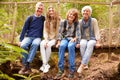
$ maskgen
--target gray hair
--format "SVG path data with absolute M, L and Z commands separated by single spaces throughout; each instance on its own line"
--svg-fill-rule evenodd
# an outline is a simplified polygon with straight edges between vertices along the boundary
M 81 12 L 83 16 L 83 12 L 85 9 L 89 9 L 90 11 L 90 17 L 92 13 L 92 8 L 89 6 L 84 6 L 81 11 Z
M 36 5 L 36 7 L 43 6 L 44 6 L 41 2 L 37 2 Z

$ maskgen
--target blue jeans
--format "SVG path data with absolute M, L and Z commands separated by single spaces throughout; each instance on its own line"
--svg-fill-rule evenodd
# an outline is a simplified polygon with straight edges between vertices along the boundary
M 96 43 L 96 40 L 88 40 L 82 39 L 80 42 L 80 51 L 82 59 L 82 62 L 80 63 L 87 65 L 90 58 L 93 52 L 94 47 Z
M 28 62 L 32 62 L 33 59 L 35 55 L 39 45 L 40 45 L 41 39 L 41 38 L 27 37 L 25 38 L 24 38 L 21 44 L 21 48 L 26 49 L 24 50 L 28 50 L 29 49 L 29 45 L 30 47 L 29 53 L 28 54 L 24 53 L 22 53 L 23 57 L 22 58 L 22 64 L 25 65 L 27 61 Z
M 63 71 L 64 69 L 64 59 L 65 49 L 68 48 L 68 56 L 69 66 L 69 70 L 72 72 L 76 71 L 75 70 L 75 61 L 74 63 L 75 57 L 75 47 L 76 43 L 74 42 L 68 42 L 71 40 L 65 39 L 61 40 L 61 41 L 59 49 L 58 57 L 59 57 L 58 61 L 58 65 L 59 69 Z

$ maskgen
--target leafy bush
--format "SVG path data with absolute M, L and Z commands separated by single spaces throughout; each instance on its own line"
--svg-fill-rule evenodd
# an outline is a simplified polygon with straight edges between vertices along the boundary
M 22 52 L 29 53 L 23 49 L 20 48 L 20 47 L 12 45 L 13 44 L 3 43 L 4 44 L 0 43 L 0 66 L 3 62 L 4 63 L 8 61 L 15 61 L 16 59 L 17 58 L 22 56 L 20 53 Z

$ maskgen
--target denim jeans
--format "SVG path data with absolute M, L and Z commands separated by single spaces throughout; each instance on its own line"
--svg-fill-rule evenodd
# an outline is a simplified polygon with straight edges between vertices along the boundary
M 33 59 L 35 55 L 39 45 L 40 45 L 41 39 L 41 38 L 27 37 L 25 38 L 24 38 L 21 44 L 21 48 L 26 49 L 24 50 L 28 50 L 29 49 L 29 53 L 28 54 L 24 53 L 22 53 L 23 57 L 22 58 L 22 64 L 25 65 L 27 61 L 28 62 L 32 62 Z M 29 45 L 30 46 L 30 50 L 29 47 Z
M 90 58 L 93 52 L 94 47 L 96 43 L 96 40 L 88 40 L 82 39 L 80 42 L 80 51 L 82 59 L 82 62 L 80 63 L 87 65 Z
M 61 41 L 59 49 L 58 57 L 59 57 L 58 61 L 58 65 L 59 69 L 63 71 L 64 69 L 64 59 L 65 49 L 68 48 L 68 56 L 69 66 L 69 70 L 72 72 L 76 71 L 75 70 L 75 61 L 74 63 L 75 57 L 75 47 L 76 43 L 74 42 L 68 42 L 71 40 L 68 40 L 67 38 L 62 40 Z

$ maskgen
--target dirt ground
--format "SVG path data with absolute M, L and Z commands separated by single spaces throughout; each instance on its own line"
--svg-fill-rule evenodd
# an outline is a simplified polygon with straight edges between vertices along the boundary
M 117 76 L 117 74 L 114 78 L 114 73 L 115 75 L 118 71 L 117 72 L 118 66 L 118 65 L 120 62 L 120 54 L 111 54 L 111 57 L 108 61 L 108 54 L 106 53 L 102 53 L 100 54 L 96 54 L 92 55 L 92 56 L 89 63 L 89 69 L 84 71 L 85 72 L 81 75 L 76 72 L 75 71 L 75 75 L 73 79 L 68 79 L 67 76 L 69 72 L 68 69 L 68 67 L 67 54 L 65 58 L 66 58 L 65 63 L 65 72 L 61 79 L 59 80 L 120 80 L 120 75 Z M 42 74 L 42 78 L 40 78 L 44 80 L 45 79 L 49 80 L 56 79 L 55 76 L 57 72 L 57 65 L 55 65 L 55 67 L 51 67 L 50 72 L 49 70 L 48 74 Z M 80 58 L 79 54 L 77 55 L 76 56 L 75 62 L 76 64 L 76 70 L 77 70 L 80 64 L 81 59 Z
M 68 55 L 66 52 L 65 57 L 65 70 L 63 76 L 59 78 L 56 78 L 56 75 L 58 70 L 57 66 L 57 62 L 58 56 L 57 58 L 57 53 L 53 53 L 49 62 L 49 63 L 51 66 L 51 67 L 48 73 L 45 74 L 40 71 L 39 70 L 40 66 L 42 65 L 42 61 L 37 59 L 41 57 L 36 56 L 32 64 L 31 65 L 33 73 L 34 74 L 39 74 L 40 76 L 36 78 L 32 79 L 35 80 L 120 80 L 120 75 L 118 71 L 118 65 L 120 62 L 120 54 L 116 54 L 112 53 L 111 54 L 110 58 L 108 60 L 108 53 L 104 53 L 96 54 L 93 53 L 92 58 L 91 56 L 89 64 L 89 68 L 88 70 L 84 70 L 84 73 L 83 74 L 79 74 L 76 72 L 75 71 L 74 78 L 71 79 L 67 78 L 68 72 L 69 74 L 68 65 L 69 67 L 68 62 L 68 58 L 67 60 Z M 79 53 L 76 53 L 76 60 L 75 58 L 76 70 L 77 70 L 80 64 L 81 59 Z

